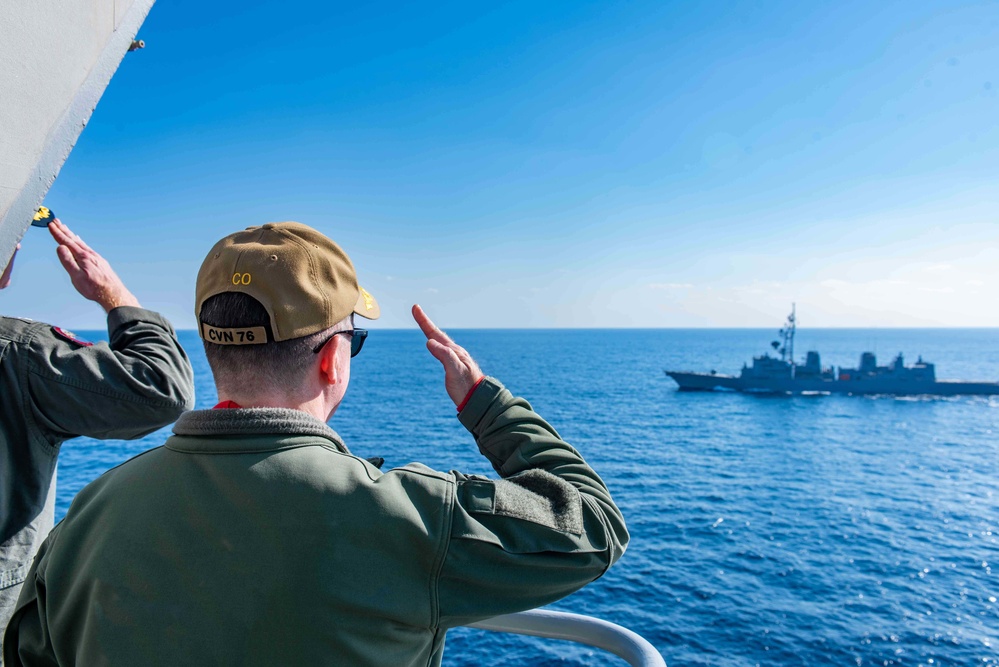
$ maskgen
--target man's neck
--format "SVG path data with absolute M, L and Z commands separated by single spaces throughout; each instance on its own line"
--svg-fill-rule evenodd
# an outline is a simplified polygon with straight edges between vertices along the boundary
M 242 395 L 237 392 L 227 392 L 220 390 L 218 399 L 220 403 L 232 402 L 243 408 L 284 408 L 302 411 L 324 422 L 328 419 L 332 412 L 327 405 L 324 397 L 320 395 L 308 400 L 298 400 L 283 396 L 256 396 Z

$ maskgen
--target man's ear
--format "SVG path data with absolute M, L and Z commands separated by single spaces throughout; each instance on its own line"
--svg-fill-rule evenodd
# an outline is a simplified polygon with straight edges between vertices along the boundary
M 319 354 L 319 371 L 322 379 L 326 384 L 333 385 L 339 381 L 339 376 L 340 370 L 336 364 L 337 356 L 340 352 L 340 347 L 346 343 L 348 345 L 351 343 L 347 337 L 339 335 L 335 335 L 322 349 Z

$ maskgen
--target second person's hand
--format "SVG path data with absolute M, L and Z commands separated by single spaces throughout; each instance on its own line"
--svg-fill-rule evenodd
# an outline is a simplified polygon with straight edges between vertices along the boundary
M 58 244 L 57 253 L 75 288 L 83 297 L 96 302 L 108 313 L 114 308 L 122 306 L 140 306 L 138 301 L 125 286 L 105 258 L 92 249 L 78 236 L 56 218 L 48 226 L 49 231 Z

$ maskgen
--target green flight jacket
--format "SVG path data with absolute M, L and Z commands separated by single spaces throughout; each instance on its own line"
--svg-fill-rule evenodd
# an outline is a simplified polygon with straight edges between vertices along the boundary
M 513 397 L 497 380 L 485 379 L 458 417 L 503 480 L 438 471 L 416 463 L 384 472 L 350 453 L 330 427 L 299 411 L 271 408 L 198 411 L 184 414 L 164 446 L 141 455 L 102 476 L 79 493 L 64 521 L 53 531 L 36 560 L 7 631 L 4 657 L 10 667 L 25 665 L 334 665 L 398 667 L 440 665 L 447 628 L 552 602 L 596 579 L 623 553 L 629 537 L 621 514 L 599 476 L 523 399 Z
M 155 312 L 133 307 L 114 308 L 107 317 L 109 343 L 90 344 L 48 324 L 0 316 L 0 629 L 6 626 L 35 553 L 53 526 L 57 459 L 62 442 L 81 435 L 96 438 L 138 438 L 173 421 L 185 410 L 193 407 L 194 392 L 192 367 L 169 322 Z

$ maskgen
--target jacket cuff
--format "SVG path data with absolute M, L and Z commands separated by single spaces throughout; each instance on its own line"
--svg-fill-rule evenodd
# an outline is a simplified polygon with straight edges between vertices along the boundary
M 107 315 L 108 335 L 113 338 L 117 330 L 134 322 L 145 322 L 158 325 L 174 336 L 174 331 L 170 322 L 157 312 L 133 306 L 121 306 L 111 310 Z
M 473 385 L 459 405 L 457 407 L 457 412 L 460 413 L 464 409 L 471 397 L 475 391 L 485 378 L 484 375 L 479 377 L 479 378 Z
M 468 399 L 464 407 L 458 414 L 458 418 L 461 424 L 474 435 L 476 428 L 490 407 L 504 388 L 500 381 L 492 377 L 486 376 L 481 380 Z

